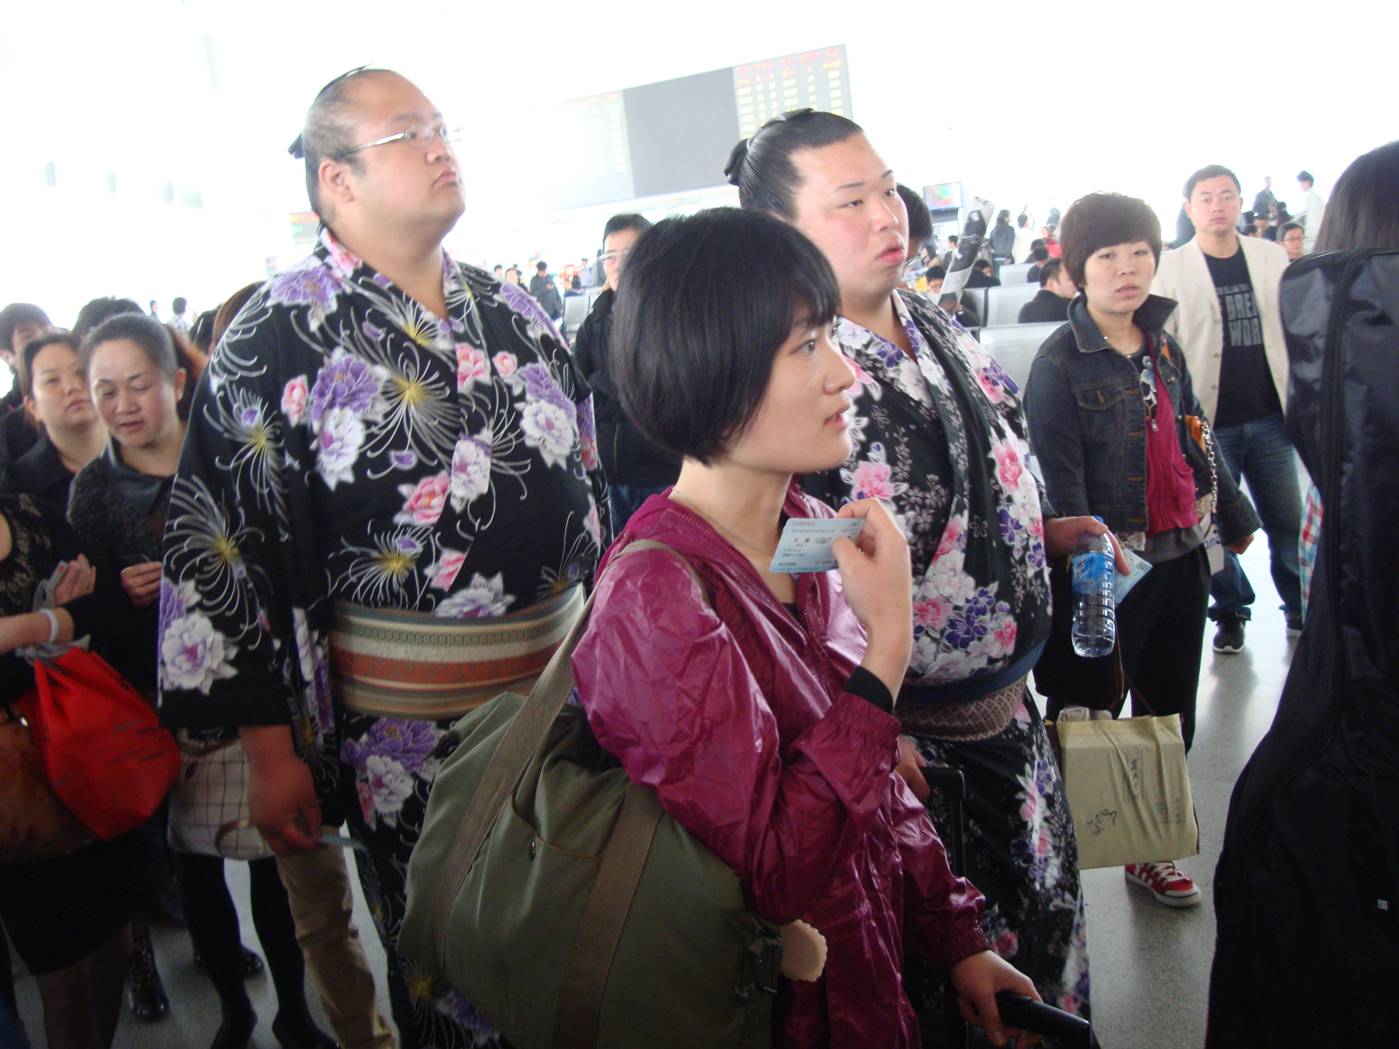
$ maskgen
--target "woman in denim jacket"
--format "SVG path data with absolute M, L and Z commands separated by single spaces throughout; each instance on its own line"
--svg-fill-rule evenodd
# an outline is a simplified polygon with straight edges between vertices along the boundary
M 1153 565 L 1116 611 L 1124 672 L 1134 692 L 1134 713 L 1179 714 L 1186 747 L 1192 741 L 1210 573 L 1203 543 L 1212 507 L 1222 543 L 1241 554 L 1260 521 L 1228 470 L 1216 470 L 1191 433 L 1187 417 L 1203 417 L 1181 349 L 1161 328 L 1176 302 L 1149 293 L 1161 249 L 1160 223 L 1145 202 L 1117 194 L 1092 194 L 1077 201 L 1064 218 L 1062 238 L 1064 265 L 1082 292 L 1070 305 L 1068 322 L 1046 341 L 1033 363 L 1024 401 L 1033 449 L 1042 469 L 1047 497 L 1060 515 L 1099 515 L 1124 545 Z M 1168 905 L 1188 908 L 1200 902 L 1199 889 L 1172 862 L 1129 864 L 1126 875 Z M 1138 710 L 1137 697 L 1150 707 Z

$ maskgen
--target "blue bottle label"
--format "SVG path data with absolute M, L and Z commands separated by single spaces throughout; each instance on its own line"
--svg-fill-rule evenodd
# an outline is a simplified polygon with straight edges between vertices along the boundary
M 1074 556 L 1071 560 L 1071 576 L 1073 593 L 1084 595 L 1097 595 L 1102 593 L 1104 586 L 1111 586 L 1112 562 L 1106 553 L 1086 552 Z

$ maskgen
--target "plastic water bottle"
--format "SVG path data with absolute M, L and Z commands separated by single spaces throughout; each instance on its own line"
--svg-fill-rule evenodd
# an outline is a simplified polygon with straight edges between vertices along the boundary
M 1114 557 L 1111 544 L 1107 536 L 1085 534 L 1080 537 L 1077 551 L 1071 560 L 1071 580 L 1073 600 L 1071 638 L 1074 652 L 1081 657 L 1094 658 L 1106 656 L 1112 652 L 1115 640 Z

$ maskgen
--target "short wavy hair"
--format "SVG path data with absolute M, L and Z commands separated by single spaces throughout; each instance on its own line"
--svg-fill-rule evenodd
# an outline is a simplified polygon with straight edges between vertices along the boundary
M 1107 246 L 1144 241 L 1150 245 L 1156 265 L 1160 261 L 1162 242 L 1160 221 L 1152 209 L 1142 200 L 1117 193 L 1093 193 L 1077 199 L 1064 216 L 1059 238 L 1064 265 L 1075 284 L 1083 288 L 1086 262 L 1095 251 Z

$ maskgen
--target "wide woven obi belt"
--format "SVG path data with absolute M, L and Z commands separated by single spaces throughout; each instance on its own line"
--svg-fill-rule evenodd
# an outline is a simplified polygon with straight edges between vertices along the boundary
M 446 619 L 426 613 L 335 603 L 330 638 L 330 659 L 333 692 L 338 702 L 349 710 L 378 716 L 436 721 L 458 717 L 504 691 L 527 693 L 585 606 L 583 586 L 576 586 L 519 612 L 492 618 L 467 620 Z

